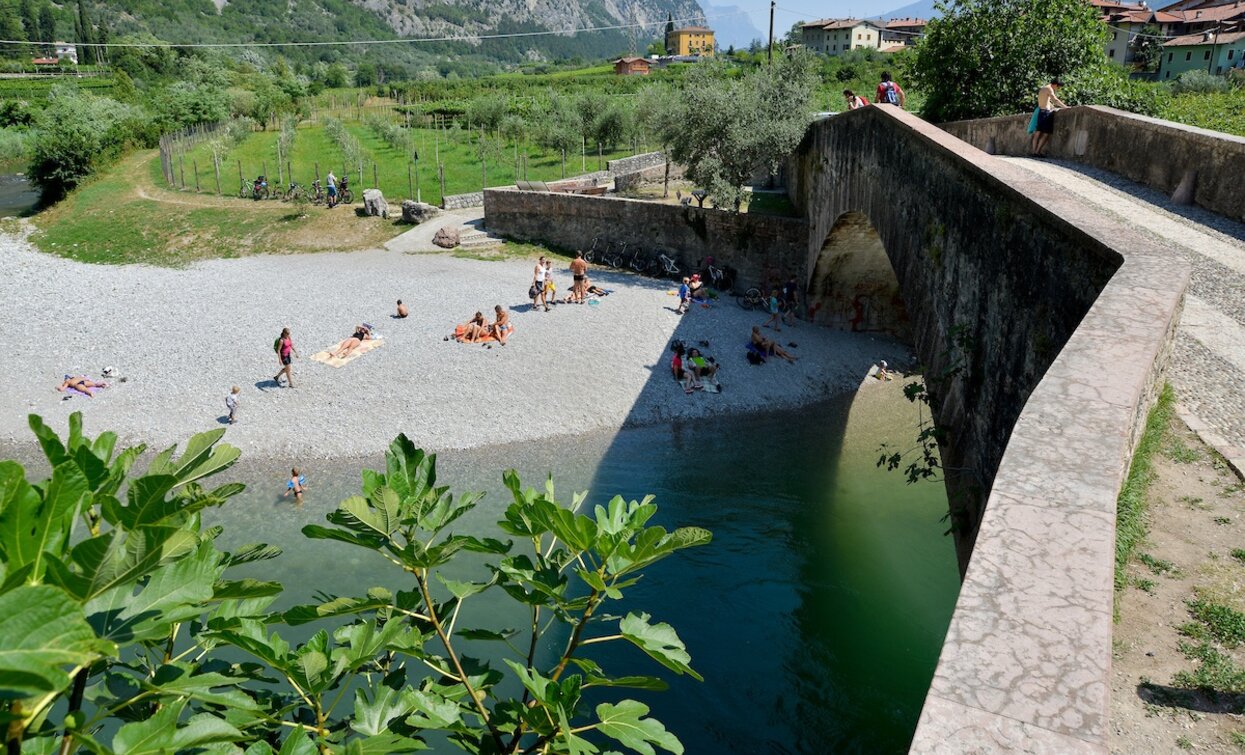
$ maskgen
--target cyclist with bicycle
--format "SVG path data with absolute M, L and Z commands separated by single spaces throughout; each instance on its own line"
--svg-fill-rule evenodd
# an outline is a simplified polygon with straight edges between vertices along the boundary
M 254 181 L 252 189 L 253 199 L 258 200 L 262 198 L 267 192 L 267 181 L 265 176 L 259 175 Z
M 337 179 L 331 169 L 326 176 L 327 194 L 327 206 L 331 208 L 337 205 Z
M 344 201 L 350 204 L 349 181 L 348 174 L 344 174 L 340 182 L 339 201 Z

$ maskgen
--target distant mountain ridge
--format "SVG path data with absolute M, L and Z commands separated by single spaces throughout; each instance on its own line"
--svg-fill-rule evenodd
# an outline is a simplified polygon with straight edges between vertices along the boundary
M 716 43 L 724 50 L 731 46 L 738 48 L 746 48 L 754 40 L 765 38 L 765 34 L 753 24 L 746 11 L 739 5 L 714 5 L 705 2 L 703 6 L 707 21 L 707 25 L 714 30 Z
M 918 1 L 874 16 L 871 19 L 916 18 L 928 19 L 941 17 L 942 13 L 935 7 L 935 0 L 916 0 Z
M 501 39 L 380 45 L 372 47 L 238 48 L 238 57 L 268 57 L 278 53 L 294 60 L 366 59 L 381 64 L 416 66 L 466 57 L 502 62 L 576 57 L 599 58 L 627 52 L 635 46 L 641 54 L 648 42 L 660 37 L 668 15 L 688 23 L 703 22 L 704 12 L 695 0 L 86 0 L 85 5 L 94 22 L 107 24 L 111 36 L 150 34 L 170 43 L 237 42 L 273 43 L 362 39 L 437 38 L 477 35 L 512 35 Z M 575 34 L 528 35 L 534 32 L 600 27 L 620 27 L 632 24 L 646 24 L 641 30 L 622 28 Z

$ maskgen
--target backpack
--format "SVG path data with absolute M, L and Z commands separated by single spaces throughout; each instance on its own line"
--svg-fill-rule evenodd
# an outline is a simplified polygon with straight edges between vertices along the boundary
M 274 351 L 279 355 L 281 350 L 281 343 L 282 339 L 279 335 L 278 338 L 274 342 L 273 347 Z
M 886 104 L 899 105 L 899 99 L 897 87 L 893 82 L 888 81 L 881 84 L 883 92 L 883 100 Z

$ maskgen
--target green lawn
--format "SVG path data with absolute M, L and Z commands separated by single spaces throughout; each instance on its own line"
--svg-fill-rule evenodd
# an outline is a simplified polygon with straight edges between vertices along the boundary
M 380 187 L 390 201 L 407 198 L 416 181 L 423 201 L 436 204 L 442 200 L 435 162 L 438 154 L 445 167 L 446 194 L 480 191 L 484 178 L 473 133 L 461 130 L 437 131 L 424 128 L 411 129 L 412 144 L 420 155 L 418 174 L 406 151 L 392 148 L 363 123 L 346 123 L 347 131 L 357 138 L 365 151 L 362 180 L 357 165 L 345 167 L 342 152 L 319 125 L 299 127 L 289 162 L 295 181 L 309 186 L 318 171 L 321 178 L 331 168 L 340 178 L 348 168 L 353 189 L 373 187 L 373 165 Z M 277 151 L 277 130 L 253 133 L 227 154 L 221 165 L 221 193 L 235 197 L 240 187 L 239 170 L 247 182 L 266 170 L 271 186 L 278 186 Z M 184 171 L 186 188 L 194 189 L 196 166 L 200 190 L 212 194 L 217 190 L 209 145 L 201 144 L 187 152 L 175 173 Z M 518 156 L 527 155 L 527 179 L 547 181 L 562 178 L 561 157 L 529 145 L 519 146 Z M 512 184 L 516 177 L 516 149 L 510 142 L 498 157 L 488 161 L 487 179 L 490 186 Z M 579 154 L 567 156 L 567 177 L 598 170 L 598 158 L 594 152 L 583 159 Z M 628 149 L 605 151 L 603 161 L 631 155 Z M 289 183 L 283 166 L 279 179 Z

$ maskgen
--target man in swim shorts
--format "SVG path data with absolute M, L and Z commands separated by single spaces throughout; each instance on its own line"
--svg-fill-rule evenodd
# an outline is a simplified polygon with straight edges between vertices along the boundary
M 1031 157 L 1044 157 L 1044 151 L 1053 132 L 1055 110 L 1068 107 L 1057 97 L 1057 93 L 1063 84 L 1059 78 L 1055 77 L 1046 85 L 1039 89 L 1038 94 L 1036 130 L 1032 133 L 1031 144 Z
M 575 259 L 570 263 L 570 267 L 573 277 L 573 282 L 571 292 L 571 301 L 583 302 L 585 297 L 585 293 L 584 289 L 588 267 L 582 251 L 577 251 Z

